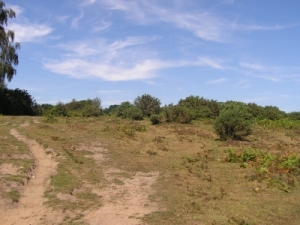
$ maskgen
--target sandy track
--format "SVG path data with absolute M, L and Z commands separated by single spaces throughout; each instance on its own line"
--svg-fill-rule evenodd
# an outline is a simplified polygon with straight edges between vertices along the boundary
M 148 196 L 153 193 L 151 186 L 155 183 L 159 175 L 158 172 L 145 173 L 139 172 L 135 174 L 132 178 L 123 178 L 115 174 L 125 171 L 123 171 L 116 169 L 111 169 L 105 171 L 106 179 L 109 180 L 117 179 L 124 183 L 121 185 L 112 184 L 106 188 L 98 191 L 94 189 L 94 192 L 102 196 L 103 196 L 104 205 L 99 209 L 89 213 L 85 216 L 85 220 L 91 225 L 139 225 L 143 224 L 140 219 L 144 215 L 152 212 L 158 210 L 158 204 L 149 201 Z
M 44 193 L 49 184 L 51 175 L 55 173 L 57 164 L 54 160 L 51 159 L 51 155 L 47 155 L 44 150 L 35 140 L 31 140 L 22 135 L 15 129 L 11 129 L 10 132 L 14 137 L 23 142 L 28 146 L 33 156 L 35 163 L 35 167 L 32 173 L 32 177 L 29 182 L 25 185 L 19 201 L 14 208 L 10 208 L 5 210 L 0 210 L 0 225 L 12 225 L 29 224 L 33 225 L 40 224 L 57 224 L 61 221 L 63 217 L 58 213 L 47 207 L 43 203 L 45 202 L 45 198 L 43 198 Z

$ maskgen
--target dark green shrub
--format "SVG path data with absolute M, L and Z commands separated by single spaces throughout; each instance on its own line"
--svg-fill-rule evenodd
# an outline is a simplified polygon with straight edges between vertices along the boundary
M 123 118 L 128 118 L 134 120 L 143 120 L 143 114 L 142 110 L 134 106 L 131 107 L 126 109 L 125 112 L 125 116 L 124 114 Z
M 202 96 L 201 98 L 198 96 L 190 96 L 183 100 L 181 99 L 178 104 L 180 106 L 187 108 L 192 111 L 193 116 L 193 120 L 200 118 L 210 118 L 218 116 L 219 112 L 219 109 L 218 104 L 216 101 L 204 99 Z
M 274 106 L 265 106 L 264 109 L 264 118 L 271 120 L 276 120 L 281 119 L 285 117 L 286 117 L 286 116 L 285 112 L 281 111 L 278 107 Z
M 221 140 L 233 139 L 240 140 L 244 137 L 252 133 L 251 124 L 252 115 L 248 112 L 248 111 L 246 106 L 242 104 L 236 104 L 235 102 L 231 102 L 226 104 L 220 112 L 220 114 L 215 121 L 214 126 L 215 131 L 219 136 Z
M 161 123 L 161 115 L 156 114 L 152 114 L 150 117 L 150 122 L 151 120 L 153 126 L 154 125 Z
M 66 110 L 68 115 L 70 116 L 74 116 L 93 117 L 97 117 L 101 115 L 102 113 L 101 102 L 100 98 L 96 98 L 92 99 L 89 99 L 85 100 L 77 101 L 74 99 L 70 102 L 66 104 L 65 105 Z
M 134 106 L 129 102 L 127 101 L 123 102 L 122 101 L 121 105 L 119 105 L 115 110 L 117 118 L 118 117 L 126 118 L 126 110 Z
M 300 120 L 300 112 L 291 112 L 287 114 L 288 118 L 295 120 Z
M 191 122 L 193 118 L 193 111 L 185 107 L 181 106 L 176 106 L 170 105 L 164 109 L 164 115 L 167 122 L 172 122 L 187 123 Z
M 256 119 L 261 120 L 259 119 L 264 119 L 265 117 L 265 112 L 264 107 L 258 105 L 254 103 L 248 103 L 247 106 L 249 111 L 253 116 Z

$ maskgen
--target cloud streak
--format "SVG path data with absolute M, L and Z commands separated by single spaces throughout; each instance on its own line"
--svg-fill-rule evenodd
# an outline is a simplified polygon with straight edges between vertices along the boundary
M 43 63 L 45 69 L 55 73 L 67 75 L 71 77 L 79 79 L 94 78 L 98 78 L 109 81 L 147 80 L 157 76 L 158 75 L 158 71 L 163 69 L 190 66 L 194 66 L 209 67 L 215 69 L 223 69 L 223 67 L 219 61 L 205 57 L 199 58 L 193 61 L 177 60 L 165 60 L 159 59 L 155 53 L 148 50 L 144 45 L 157 39 L 157 37 L 128 37 L 123 40 L 117 40 L 111 43 L 106 40 L 102 39 L 92 41 L 76 42 L 54 46 L 63 52 L 60 59 L 55 60 L 51 59 L 45 59 Z
M 223 83 L 227 81 L 228 80 L 224 78 L 220 78 L 220 79 L 211 80 L 206 83 L 207 84 L 212 84 L 213 85 Z
M 229 20 L 216 14 L 203 9 L 197 6 L 196 9 L 189 7 L 182 7 L 187 4 L 180 0 L 176 1 L 172 4 L 165 6 L 161 3 L 157 5 L 157 1 L 139 0 L 134 1 L 130 0 L 125 2 L 121 0 L 100 0 L 96 3 L 100 3 L 109 10 L 124 12 L 127 18 L 139 24 L 150 24 L 164 22 L 186 31 L 193 33 L 196 36 L 204 40 L 209 41 L 223 43 L 230 42 L 235 31 L 271 31 L 291 28 L 300 24 L 288 25 L 281 25 L 265 26 L 254 24 L 244 24 Z M 233 4 L 234 0 L 231 0 L 226 2 Z M 180 8 L 176 6 L 180 4 Z
M 40 38 L 45 36 L 51 33 L 54 30 L 50 26 L 42 24 L 33 24 L 29 23 L 21 24 L 13 23 L 8 27 L 8 29 L 15 31 L 15 41 L 18 42 L 36 42 L 40 41 Z

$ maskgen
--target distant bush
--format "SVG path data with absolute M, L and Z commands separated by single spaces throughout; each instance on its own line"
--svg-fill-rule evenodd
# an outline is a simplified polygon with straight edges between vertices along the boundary
M 118 117 L 125 118 L 123 119 L 127 118 L 135 120 L 142 120 L 143 118 L 143 114 L 142 110 L 134 105 L 127 101 L 122 103 L 121 104 L 121 105 L 113 109 L 113 113 Z
M 58 102 L 55 106 L 55 107 L 51 109 L 50 114 L 54 116 L 68 116 L 68 114 L 64 103 L 60 102 Z
M 161 123 L 161 118 L 162 120 L 161 115 L 156 114 L 152 114 L 150 117 L 150 121 L 151 121 L 153 126 L 154 125 Z
M 288 113 L 287 116 L 289 118 L 295 120 L 300 120 L 300 112 L 290 112 L 292 113 Z
M 191 111 L 192 115 L 193 118 L 191 119 L 195 120 L 199 118 L 208 118 L 217 117 L 219 113 L 219 109 L 218 104 L 216 101 L 212 100 L 208 100 L 198 96 L 190 96 L 180 101 L 179 101 L 178 105 L 189 109 Z
M 257 121 L 256 120 L 256 124 L 265 127 L 263 128 L 272 129 L 287 129 L 285 130 L 299 129 L 300 127 L 300 120 L 296 120 L 288 118 L 281 118 L 283 119 L 273 120 L 265 119 Z
M 126 101 L 124 102 L 123 102 L 116 108 L 115 109 L 116 115 L 117 117 L 126 118 L 126 110 L 134 106 L 130 103 L 131 102 Z
M 170 105 L 166 107 L 165 107 L 163 111 L 163 113 L 167 122 L 172 122 L 187 123 L 191 122 L 193 118 L 193 111 L 185 107 L 177 105 L 176 106 Z
M 273 106 L 265 106 L 264 109 L 264 118 L 267 119 L 272 120 L 276 120 L 281 119 L 286 117 L 286 113 L 278 109 L 280 108 Z
M 234 102 L 229 102 L 224 105 L 222 111 L 221 109 L 220 114 L 216 119 L 214 125 L 215 132 L 218 134 L 221 140 L 234 139 L 239 140 L 248 135 L 251 134 L 252 130 L 251 127 L 252 123 L 251 122 L 252 116 L 249 112 L 246 106 L 242 104 L 238 104 Z
M 85 100 L 77 101 L 74 99 L 70 102 L 65 104 L 65 107 L 68 115 L 71 116 L 93 117 L 97 117 L 101 115 L 102 115 L 101 100 L 100 98 L 96 98 L 92 99 L 89 99 Z
M 253 117 L 259 120 L 262 119 L 264 119 L 266 115 L 264 107 L 258 105 L 254 103 L 248 103 L 247 105 L 249 112 L 250 113 L 254 116 Z
M 159 99 L 151 96 L 152 95 L 146 94 L 143 95 L 138 97 L 134 100 L 134 105 L 137 107 L 142 110 L 143 116 L 151 117 L 149 116 L 152 114 L 158 114 L 160 110 L 160 105 L 161 103 Z
M 142 110 L 134 106 L 131 107 L 126 109 L 125 112 L 125 116 L 124 114 L 123 118 L 128 118 L 134 120 L 143 120 L 143 114 Z
M 111 105 L 107 108 L 103 109 L 103 113 L 109 115 L 113 115 L 118 107 L 120 106 L 118 105 Z

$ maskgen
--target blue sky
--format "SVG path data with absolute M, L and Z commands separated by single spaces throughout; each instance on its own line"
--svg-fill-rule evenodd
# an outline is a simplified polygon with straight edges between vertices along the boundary
M 55 104 L 59 101 L 68 102 L 74 98 L 78 100 L 101 97 L 103 107 L 127 101 L 133 101 L 136 97 L 146 93 L 160 99 L 163 104 L 176 103 L 181 99 L 194 95 L 219 101 L 231 100 L 256 103 L 263 106 L 270 105 L 276 106 L 285 111 L 300 111 L 300 25 L 300 0 L 283 1 L 279 0 L 159 0 L 54 0 L 49 1 L 33 0 L 10 0 L 5 2 L 7 7 L 13 8 L 17 14 L 16 18 L 8 21 L 9 28 L 15 31 L 16 41 L 21 42 L 17 74 L 7 86 L 10 88 L 26 89 L 38 102 Z

